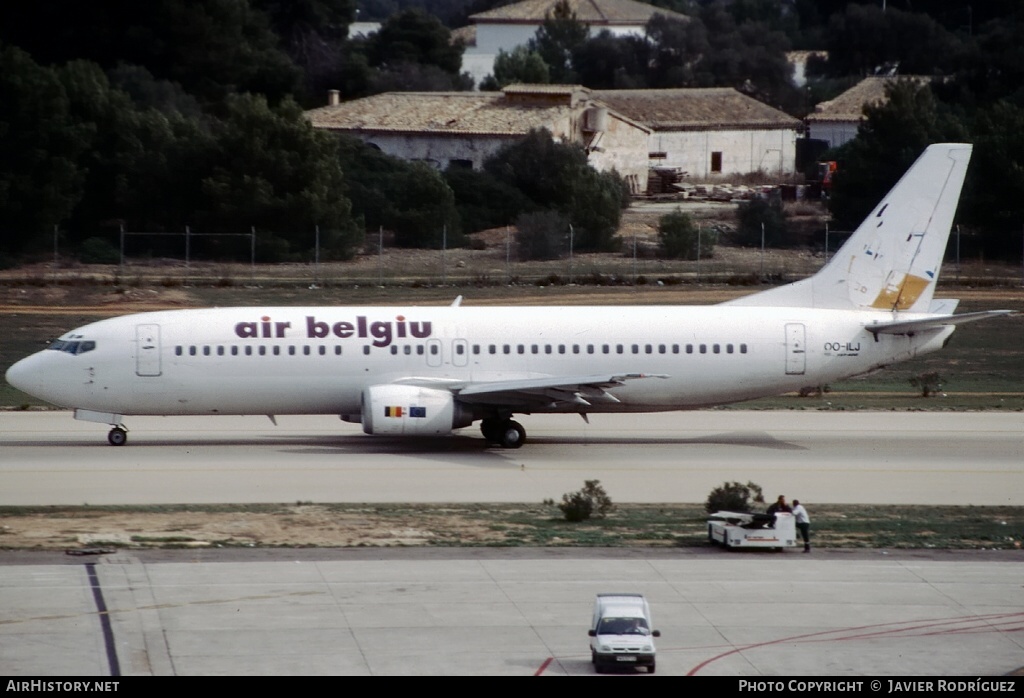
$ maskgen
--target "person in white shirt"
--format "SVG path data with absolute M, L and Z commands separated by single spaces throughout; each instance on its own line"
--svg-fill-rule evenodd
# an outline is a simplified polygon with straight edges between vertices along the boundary
M 794 500 L 793 505 L 792 512 L 795 517 L 797 527 L 804 542 L 804 552 L 809 554 L 810 550 L 809 538 L 810 520 L 806 508 L 800 504 L 800 500 Z

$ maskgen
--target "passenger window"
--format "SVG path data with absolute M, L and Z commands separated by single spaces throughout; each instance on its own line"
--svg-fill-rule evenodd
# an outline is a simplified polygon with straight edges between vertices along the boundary
M 665 354 L 666 352 L 666 345 L 662 344 L 658 346 L 658 353 L 661 354 Z
M 304 345 L 303 348 L 303 354 L 307 356 L 311 355 L 310 354 L 310 348 L 308 345 Z
M 176 346 L 175 349 L 175 354 L 176 356 L 180 356 L 183 354 L 183 350 L 181 346 Z
M 692 354 L 694 349 L 693 345 L 691 344 L 687 344 L 686 347 L 686 353 L 688 354 Z
M 189 354 L 190 356 L 194 356 L 198 353 L 195 346 L 190 346 L 189 349 Z
M 370 346 L 368 345 L 364 345 L 363 347 L 363 351 L 364 355 L 369 355 L 370 353 Z
M 258 352 L 260 356 L 264 356 L 266 353 L 266 348 L 263 344 L 258 347 Z
M 480 353 L 480 345 L 474 345 L 476 344 L 472 345 L 472 351 L 473 355 L 479 355 Z
M 539 353 L 539 349 L 538 345 L 531 345 L 531 350 L 533 354 L 537 354 Z
M 424 355 L 424 349 L 423 345 L 417 345 L 416 350 L 417 355 Z
M 231 349 L 231 355 L 233 356 L 237 356 L 238 354 L 238 346 L 232 346 Z
M 609 354 L 610 352 L 610 345 L 606 344 L 602 346 L 602 350 L 604 354 Z
M 624 353 L 624 346 L 620 344 L 619 344 L 617 345 L 616 346 L 616 353 L 620 354 Z
M 321 345 L 318 347 L 318 351 L 319 355 L 324 356 L 326 355 L 326 345 Z
M 252 354 L 252 347 L 251 345 L 247 345 L 246 347 L 245 345 L 245 355 L 247 356 L 251 356 Z
M 720 345 L 718 344 L 714 344 L 713 347 L 713 353 L 718 354 L 720 353 Z
M 406 355 L 411 355 L 412 351 L 412 347 L 409 345 L 405 345 L 403 348 L 403 353 Z
M 506 344 L 507 345 L 503 345 L 503 353 L 507 355 L 511 353 L 511 346 Z
M 732 344 L 727 344 L 726 347 L 726 351 L 728 354 L 732 354 L 734 352 L 734 348 Z
M 635 354 L 639 353 L 639 345 L 635 344 L 633 344 L 631 348 L 632 349 L 632 353 Z
M 217 349 L 217 354 L 218 356 L 222 356 L 226 353 L 223 346 L 218 346 Z
M 461 344 L 456 344 L 455 348 L 456 352 L 456 354 L 460 355 L 460 356 L 464 354 L 464 346 Z
M 652 345 L 648 344 L 646 345 L 645 346 L 645 354 L 649 354 L 653 353 L 653 350 Z
M 593 354 L 594 352 L 594 345 L 588 344 L 587 347 L 587 353 L 589 354 Z
M 335 355 L 338 356 L 342 355 L 342 346 L 340 345 L 335 345 L 334 350 Z M 406 349 L 406 353 L 409 353 L 408 349 L 410 348 L 407 345 Z
M 395 344 L 390 347 L 390 352 L 393 356 L 398 354 L 398 348 Z
M 517 345 L 517 353 L 520 354 L 524 354 L 525 352 L 525 346 L 523 345 Z
M 203 349 L 203 355 L 205 356 L 209 356 L 210 354 L 210 347 L 208 346 L 204 346 Z
M 742 354 L 746 354 L 747 352 L 747 346 L 745 343 L 741 343 L 740 346 L 740 353 Z
M 274 356 L 280 355 L 280 346 L 276 345 L 275 344 L 272 348 L 272 352 Z
M 295 350 L 295 346 L 291 344 L 288 348 L 288 354 L 292 356 L 294 356 L 296 352 Z
M 492 344 L 488 346 L 488 348 L 489 354 L 493 355 L 496 354 L 497 350 L 497 346 Z
M 701 354 L 706 354 L 707 352 L 707 345 L 703 344 L 699 344 L 699 350 Z
M 678 354 L 680 348 L 678 344 L 673 344 L 672 347 L 672 353 L 674 354 Z

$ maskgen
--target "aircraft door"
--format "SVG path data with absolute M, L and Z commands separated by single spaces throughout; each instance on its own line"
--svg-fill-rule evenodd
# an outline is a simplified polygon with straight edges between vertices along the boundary
M 442 364 L 442 346 L 440 340 L 434 339 L 429 339 L 426 343 L 426 357 L 427 365 L 433 367 L 440 367 Z
M 155 324 L 141 324 L 136 326 L 136 358 L 137 362 L 136 371 L 137 375 L 143 377 L 154 377 L 162 375 L 160 351 L 160 326 Z
M 453 365 L 463 367 L 468 365 L 469 355 L 469 351 L 468 342 L 463 339 L 457 339 L 452 341 L 452 361 Z
M 805 335 L 805 325 L 798 323 L 790 323 L 785 325 L 786 339 L 786 375 L 801 375 L 805 373 L 806 362 Z

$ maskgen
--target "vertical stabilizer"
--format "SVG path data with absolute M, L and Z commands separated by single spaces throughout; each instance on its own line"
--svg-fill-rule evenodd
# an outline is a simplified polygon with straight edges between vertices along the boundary
M 928 312 L 930 307 L 972 149 L 971 144 L 936 144 L 928 147 L 825 267 L 809 279 L 729 302 L 734 305 L 852 309 Z

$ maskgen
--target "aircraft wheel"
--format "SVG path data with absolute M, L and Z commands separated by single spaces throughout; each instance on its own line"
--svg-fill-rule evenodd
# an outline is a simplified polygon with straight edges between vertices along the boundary
M 113 427 L 108 434 L 108 442 L 114 446 L 121 446 L 125 444 L 127 440 L 127 434 L 126 430 L 120 427 Z
M 486 441 L 490 443 L 499 443 L 501 440 L 502 428 L 502 424 L 501 420 L 489 418 L 481 421 L 480 430 Z
M 518 423 L 513 420 L 509 420 L 503 425 L 500 436 L 500 445 L 505 448 L 514 449 L 521 447 L 525 441 L 526 435 L 525 429 Z

